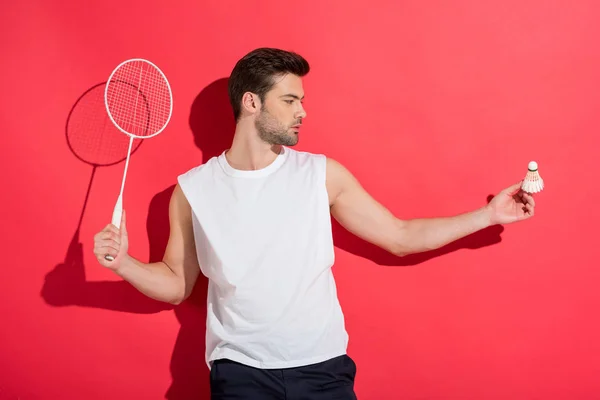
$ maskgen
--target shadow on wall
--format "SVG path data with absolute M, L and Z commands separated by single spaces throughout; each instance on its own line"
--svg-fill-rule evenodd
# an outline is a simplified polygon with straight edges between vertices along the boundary
M 49 305 L 58 307 L 72 305 L 105 309 L 129 313 L 155 313 L 172 309 L 181 325 L 171 359 L 172 383 L 165 396 L 169 400 L 198 399 L 210 398 L 208 372 L 204 361 L 207 279 L 201 274 L 189 299 L 176 307 L 153 300 L 143 295 L 127 282 L 121 281 L 91 282 L 86 280 L 83 258 L 83 246 L 79 237 L 79 231 L 84 215 L 88 197 L 96 168 L 103 166 L 114 166 L 125 160 L 129 138 L 115 129 L 108 119 L 104 108 L 102 83 L 92 87 L 76 102 L 68 117 L 66 127 L 67 143 L 75 156 L 92 167 L 91 176 L 80 219 L 66 253 L 64 261 L 58 264 L 46 275 L 41 295 Z M 212 83 L 201 91 L 191 106 L 189 122 L 195 145 L 202 151 L 202 163 L 226 150 L 231 143 L 235 126 L 227 94 L 227 78 L 222 78 Z M 497 226 L 481 231 L 436 251 L 398 258 L 354 236 L 345 230 L 334 219 L 333 224 L 334 241 L 337 247 L 361 257 L 367 258 L 380 265 L 399 266 L 410 266 L 461 248 L 478 248 L 499 242 L 503 227 Z M 147 232 L 149 240 L 149 262 L 161 261 L 169 236 L 168 205 L 175 186 L 171 185 L 155 195 L 150 202 L 147 220 Z M 140 147 L 141 139 L 134 142 L 134 152 Z
M 207 279 L 201 274 L 189 299 L 176 307 L 146 297 L 125 281 L 105 281 L 91 282 L 86 280 L 83 251 L 79 230 L 83 219 L 96 168 L 120 165 L 126 158 L 129 138 L 115 128 L 109 120 L 104 109 L 103 94 L 105 83 L 100 83 L 87 90 L 75 103 L 67 118 L 66 129 L 67 144 L 75 156 L 83 162 L 91 166 L 91 176 L 79 220 L 63 261 L 57 265 L 46 275 L 41 294 L 47 304 L 58 307 L 73 305 L 105 309 L 129 313 L 155 313 L 172 309 L 181 325 L 171 359 L 172 384 L 165 395 L 166 399 L 179 400 L 192 398 L 200 399 L 209 397 L 208 371 L 204 359 Z M 227 79 L 223 78 L 212 83 L 201 91 L 191 106 L 189 122 L 195 144 L 202 152 L 202 163 L 224 151 L 231 143 L 235 126 L 227 95 Z M 154 195 L 150 203 L 147 220 L 147 232 L 149 240 L 149 263 L 161 260 L 168 241 L 169 233 L 168 206 L 175 184 Z M 142 140 L 134 140 L 132 158 L 141 144 Z

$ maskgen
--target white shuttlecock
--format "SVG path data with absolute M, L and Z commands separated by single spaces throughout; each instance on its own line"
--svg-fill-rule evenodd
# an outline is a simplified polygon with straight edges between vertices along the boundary
M 537 193 L 542 191 L 544 187 L 544 182 L 539 173 L 538 169 L 538 165 L 535 161 L 531 161 L 528 165 L 528 171 L 522 183 L 521 188 L 524 191 L 528 193 Z

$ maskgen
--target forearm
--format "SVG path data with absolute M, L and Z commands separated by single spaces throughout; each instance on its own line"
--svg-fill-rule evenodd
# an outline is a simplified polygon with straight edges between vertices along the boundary
M 400 255 L 423 252 L 433 250 L 444 246 L 454 241 L 490 226 L 490 221 L 489 210 L 485 207 L 477 210 L 449 217 L 413 219 L 402 222 L 401 233 L 398 247 Z
M 115 272 L 122 278 L 128 282 L 145 295 L 156 300 L 174 304 L 181 302 L 184 296 L 185 289 L 183 279 L 175 274 L 166 263 L 160 262 L 147 264 L 141 262 L 130 256 L 126 256 L 122 261 L 120 266 Z

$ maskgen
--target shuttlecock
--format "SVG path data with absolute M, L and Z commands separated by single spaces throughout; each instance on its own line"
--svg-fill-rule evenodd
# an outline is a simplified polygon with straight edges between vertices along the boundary
M 538 169 L 538 165 L 535 161 L 531 161 L 528 165 L 528 171 L 522 183 L 521 188 L 524 191 L 528 193 L 537 193 L 542 191 L 544 187 L 544 182 L 539 173 Z

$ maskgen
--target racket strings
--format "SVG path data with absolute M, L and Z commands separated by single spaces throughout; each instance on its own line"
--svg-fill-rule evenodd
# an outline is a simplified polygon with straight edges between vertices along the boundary
M 122 65 L 112 76 L 107 91 L 107 98 L 108 108 L 116 124 L 122 129 L 132 135 L 143 138 L 154 135 L 163 129 L 170 117 L 171 111 L 171 98 L 170 89 L 165 79 L 158 69 L 146 62 L 140 61 L 132 61 Z

